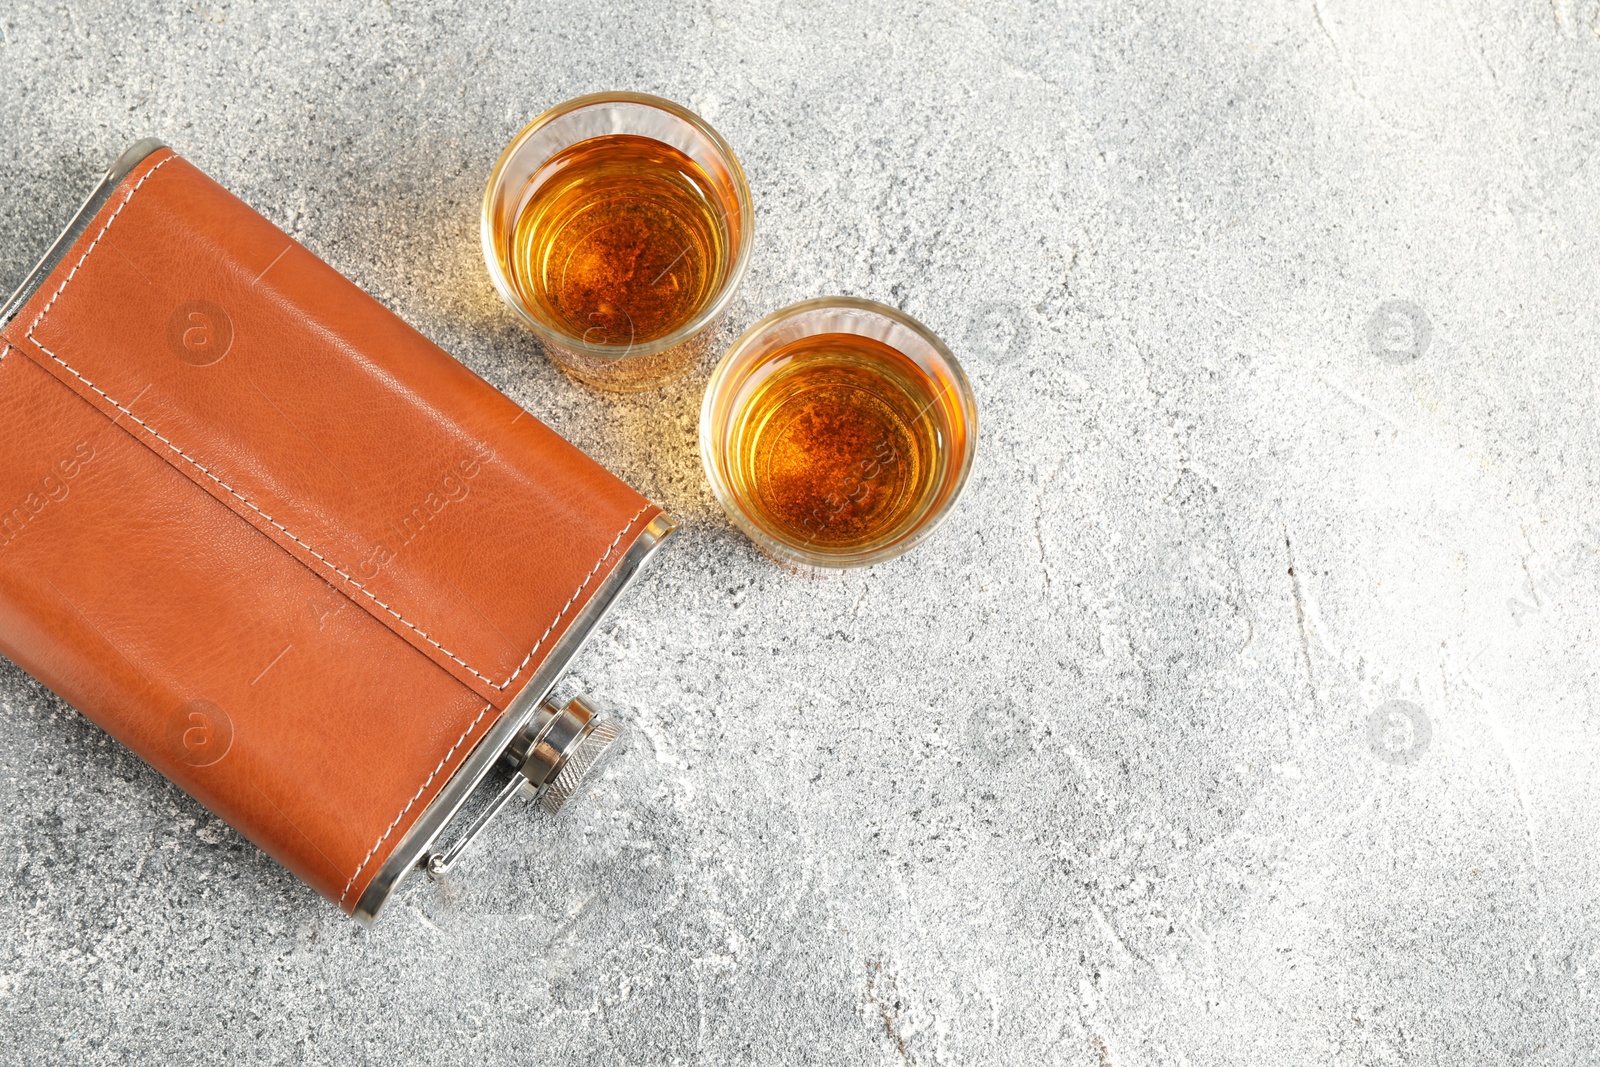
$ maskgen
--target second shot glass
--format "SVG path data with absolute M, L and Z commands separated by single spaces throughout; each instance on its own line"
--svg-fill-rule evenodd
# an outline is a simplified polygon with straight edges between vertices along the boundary
M 833 297 L 806 301 L 766 316 L 734 343 L 713 371 L 704 398 L 699 429 L 702 458 L 713 492 L 731 519 L 770 557 L 799 568 L 841 568 L 879 563 L 902 554 L 921 541 L 949 514 L 967 481 L 977 455 L 978 413 L 971 385 L 953 354 L 926 326 L 895 308 L 855 298 Z
M 614 390 L 639 390 L 677 378 L 703 355 L 744 274 L 753 242 L 753 213 L 747 181 L 731 148 L 708 124 L 688 110 L 662 98 L 637 93 L 603 93 L 573 99 L 538 116 L 507 147 L 491 173 L 483 204 L 481 234 L 485 258 L 494 287 L 541 341 L 554 363 L 587 385 Z

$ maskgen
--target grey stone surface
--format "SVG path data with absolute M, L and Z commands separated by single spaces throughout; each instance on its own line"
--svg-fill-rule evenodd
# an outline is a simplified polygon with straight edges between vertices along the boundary
M 1356 0 L 1042 3 L 487 4 L 303 0 L 299 3 L 17 4 L 0 11 L 0 287 L 16 283 L 107 161 L 136 136 L 160 135 L 425 332 L 684 521 L 683 535 L 582 656 L 571 681 L 632 720 L 631 745 L 556 823 L 522 811 L 441 885 L 417 878 L 365 933 L 12 666 L 0 680 L 0 1063 L 350 1063 L 1591 1064 L 1598 1058 L 1595 641 L 1600 585 L 1596 384 L 1600 3 Z M 741 153 L 758 203 L 758 250 L 728 333 L 793 300 L 840 291 L 898 304 L 948 337 L 974 376 L 984 420 L 978 474 L 949 525 L 909 557 L 865 571 L 802 579 L 770 565 L 720 515 L 698 467 L 695 431 L 703 373 L 654 394 L 601 396 L 569 384 L 495 298 L 478 257 L 477 207 L 489 165 L 522 122 L 558 100 L 608 87 L 658 92 L 697 108 Z

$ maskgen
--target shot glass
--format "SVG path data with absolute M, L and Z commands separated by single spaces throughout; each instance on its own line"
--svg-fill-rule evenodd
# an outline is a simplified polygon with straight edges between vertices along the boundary
M 861 299 L 833 297 L 810 300 L 775 312 L 755 324 L 723 355 L 708 383 L 700 419 L 700 452 L 713 492 L 732 521 L 763 551 L 781 562 L 802 567 L 840 568 L 873 564 L 898 556 L 925 539 L 954 506 L 972 470 L 977 446 L 977 404 L 966 375 L 948 348 L 920 322 L 893 308 Z
M 753 213 L 747 181 L 730 146 L 698 116 L 668 100 L 637 93 L 605 93 L 580 97 L 548 110 L 528 124 L 502 153 L 489 178 L 482 209 L 481 238 L 489 274 L 497 291 L 535 333 L 554 362 L 575 379 L 602 389 L 637 391 L 682 375 L 704 353 L 744 274 L 753 240 Z

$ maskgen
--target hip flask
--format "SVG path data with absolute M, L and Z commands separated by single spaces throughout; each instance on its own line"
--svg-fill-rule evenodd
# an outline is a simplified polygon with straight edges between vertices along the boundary
M 518 794 L 556 812 L 617 735 L 617 726 L 581 699 L 555 705 L 550 691 L 587 636 L 675 527 L 670 518 L 164 145 L 147 139 L 124 152 L 0 314 L 0 650 L 360 923 L 369 924 L 411 870 L 447 871 L 488 821 Z

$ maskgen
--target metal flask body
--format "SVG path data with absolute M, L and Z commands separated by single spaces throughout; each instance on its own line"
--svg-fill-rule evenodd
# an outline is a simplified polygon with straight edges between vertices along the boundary
M 664 541 L 677 529 L 674 521 L 659 513 L 629 546 L 565 629 L 530 679 L 406 831 L 350 911 L 359 924 L 370 925 L 404 878 L 418 869 L 437 875 L 449 871 L 489 822 L 517 796 L 533 800 L 548 815 L 557 814 L 620 736 L 620 725 L 581 697 L 556 703 L 550 695 L 579 649 Z M 0 309 L 0 327 L 15 316 L 52 274 L 126 178 L 150 156 L 166 147 L 156 139 L 145 139 L 128 148 L 108 170 L 59 237 Z

